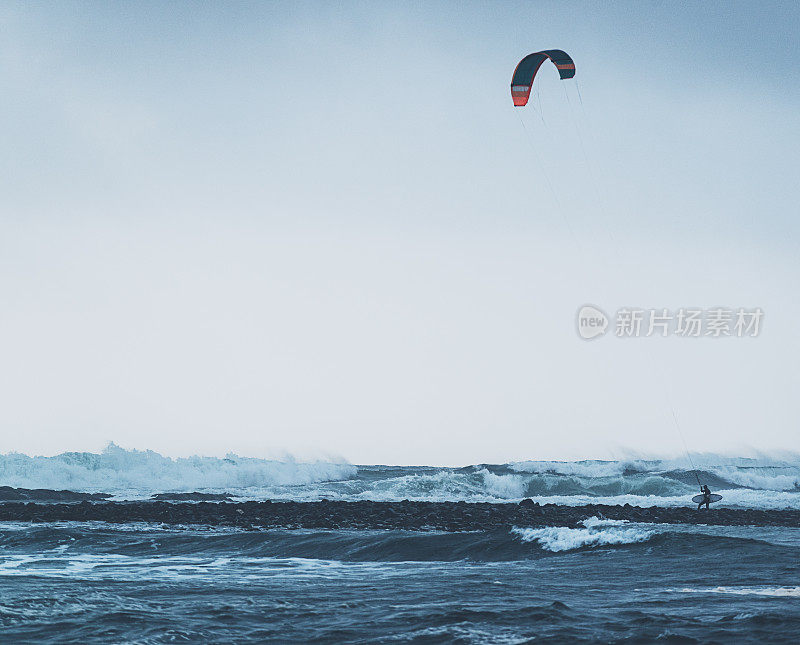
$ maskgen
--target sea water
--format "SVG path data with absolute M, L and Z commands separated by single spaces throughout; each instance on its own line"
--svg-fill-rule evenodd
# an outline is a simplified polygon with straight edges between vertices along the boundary
M 800 629 L 800 529 L 781 527 L 636 524 L 588 516 L 576 527 L 520 526 L 478 532 L 259 530 L 172 525 L 80 523 L 0 523 L 0 641 L 5 642 L 237 642 L 250 641 L 519 643 L 534 640 L 558 642 L 795 642 Z M 680 506 L 695 492 L 694 473 L 669 460 L 638 460 L 619 462 L 526 462 L 458 468 L 418 468 L 255 460 L 238 458 L 177 460 L 112 447 L 103 454 L 77 453 L 56 458 L 0 457 L 0 483 L 6 485 L 108 492 L 120 498 L 139 498 L 166 491 L 224 491 L 243 499 L 409 499 L 513 502 L 525 497 L 576 505 L 589 501 Z M 702 462 L 700 477 L 732 507 L 799 508 L 798 459 L 738 460 L 709 457 Z

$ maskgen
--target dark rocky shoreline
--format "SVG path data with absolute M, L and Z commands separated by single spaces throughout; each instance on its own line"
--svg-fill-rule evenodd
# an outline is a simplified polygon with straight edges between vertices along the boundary
M 221 501 L 175 502 L 159 500 L 121 502 L 98 501 L 98 497 L 68 503 L 59 500 L 53 503 L 6 501 L 0 504 L 0 521 L 39 522 L 72 521 L 97 521 L 113 523 L 143 522 L 165 524 L 232 526 L 254 529 L 281 528 L 334 529 L 380 529 L 476 531 L 519 526 L 532 527 L 555 526 L 576 527 L 584 519 L 594 516 L 635 522 L 681 524 L 740 525 L 800 527 L 800 510 L 780 510 L 774 511 L 716 508 L 698 511 L 693 507 L 675 508 L 598 505 L 568 506 L 549 504 L 541 505 L 529 499 L 517 504 L 422 502 L 321 501 L 315 502 L 233 502 Z
M 35 489 L 15 488 L 8 486 L 0 486 L 0 502 L 15 501 L 60 502 L 101 501 L 113 496 L 105 493 L 84 493 L 65 490 Z

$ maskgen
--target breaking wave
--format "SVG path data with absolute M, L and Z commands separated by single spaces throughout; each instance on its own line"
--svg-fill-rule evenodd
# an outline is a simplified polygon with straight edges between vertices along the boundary
M 543 504 L 583 505 L 588 504 L 629 504 L 639 506 L 686 506 L 697 492 L 697 478 L 724 497 L 719 506 L 771 509 L 800 508 L 800 457 L 792 456 L 781 459 L 753 459 L 700 455 L 695 460 L 698 471 L 688 470 L 681 460 L 641 460 L 560 462 L 554 461 L 529 461 L 498 465 L 482 464 L 459 468 L 352 465 L 327 461 L 306 462 L 249 458 L 231 454 L 224 458 L 204 457 L 171 458 L 152 451 L 126 450 L 112 444 L 100 453 L 70 452 L 50 457 L 29 456 L 17 453 L 0 455 L 0 486 L 110 493 L 120 499 L 135 499 L 163 492 L 204 492 L 227 493 L 238 499 L 311 501 L 325 498 L 334 500 L 516 502 L 529 497 Z
M 800 455 L 791 455 L 785 459 L 759 458 L 735 458 L 706 454 L 693 457 L 693 461 L 699 477 L 711 485 L 782 491 L 800 491 Z M 514 472 L 572 477 L 578 480 L 597 480 L 652 476 L 693 484 L 695 480 L 695 471 L 688 469 L 685 459 L 660 459 L 656 460 L 633 459 L 617 461 L 581 461 L 577 462 L 533 461 L 513 462 L 507 466 Z
M 609 520 L 593 517 L 583 521 L 584 528 L 551 527 L 539 528 L 513 528 L 511 532 L 524 542 L 536 542 L 547 551 L 558 552 L 574 550 L 584 548 L 638 543 L 647 541 L 654 535 L 655 531 L 649 529 L 635 528 L 623 528 L 625 521 Z
M 73 452 L 63 453 L 52 457 L 30 456 L 18 453 L 0 455 L 0 484 L 12 487 L 62 489 L 90 492 L 106 492 L 116 494 L 149 494 L 160 491 L 235 490 L 267 487 L 308 485 L 333 480 L 342 480 L 356 475 L 358 469 L 351 465 L 326 462 L 302 463 L 289 460 L 279 461 L 240 457 L 232 454 L 224 458 L 207 457 L 169 458 L 152 451 L 126 450 L 111 443 L 102 453 Z
M 252 532 L 233 528 L 168 527 L 141 524 L 121 525 L 116 524 L 65 522 L 20 527 L 13 524 L 0 524 L 0 546 L 5 558 L 0 564 L 0 577 L 17 575 L 34 566 L 36 575 L 43 575 L 43 568 L 61 560 L 82 563 L 93 558 L 99 567 L 108 566 L 115 557 L 123 567 L 134 558 L 155 566 L 162 557 L 198 559 L 207 567 L 227 568 L 232 557 L 254 566 L 256 576 L 262 576 L 271 563 L 278 569 L 284 569 L 293 561 L 309 567 L 315 562 L 332 568 L 341 563 L 420 562 L 492 562 L 534 560 L 568 552 L 604 549 L 631 551 L 651 547 L 664 557 L 673 558 L 712 550 L 717 553 L 741 554 L 743 549 L 768 557 L 782 557 L 796 553 L 796 542 L 791 546 L 781 546 L 756 539 L 759 530 L 746 527 L 708 527 L 708 535 L 664 525 L 621 524 L 591 517 L 582 528 L 557 527 L 500 529 L 476 532 L 411 531 L 401 530 L 273 530 Z M 750 593 L 751 587 L 713 589 L 686 589 L 685 592 Z M 163 562 L 170 574 L 174 573 L 174 562 Z M 796 587 L 790 588 L 777 593 L 796 594 Z M 54 575 L 66 573 L 60 565 Z M 154 575 L 150 565 L 146 575 Z

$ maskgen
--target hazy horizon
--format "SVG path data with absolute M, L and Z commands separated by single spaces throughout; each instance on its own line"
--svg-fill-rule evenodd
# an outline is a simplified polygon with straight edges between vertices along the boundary
M 328 456 L 362 464 L 468 464 L 547 459 L 611 459 L 630 454 L 680 456 L 685 450 L 671 411 L 691 452 L 798 454 L 798 359 L 798 163 L 800 155 L 800 7 L 777 4 L 627 2 L 610 7 L 580 3 L 195 3 L 6 3 L 0 6 L 0 80 L 7 100 L 0 105 L 2 192 L 0 196 L 0 409 L 0 452 L 52 455 L 66 451 L 101 451 L 108 443 L 168 455 Z M 758 338 L 578 338 L 574 315 L 587 302 L 611 314 L 620 308 L 761 307 L 764 326 Z M 576 60 L 576 81 L 561 82 L 553 69 L 543 67 L 530 106 L 514 109 L 508 84 L 516 62 L 530 52 L 558 46 Z

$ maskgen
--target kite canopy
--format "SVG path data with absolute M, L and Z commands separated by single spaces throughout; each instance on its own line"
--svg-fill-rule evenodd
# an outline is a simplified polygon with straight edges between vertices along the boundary
M 529 54 L 518 63 L 513 75 L 511 85 L 511 92 L 514 105 L 520 107 L 527 104 L 535 76 L 544 61 L 549 58 L 557 68 L 562 80 L 573 78 L 575 74 L 575 64 L 569 55 L 561 50 L 553 49 Z

